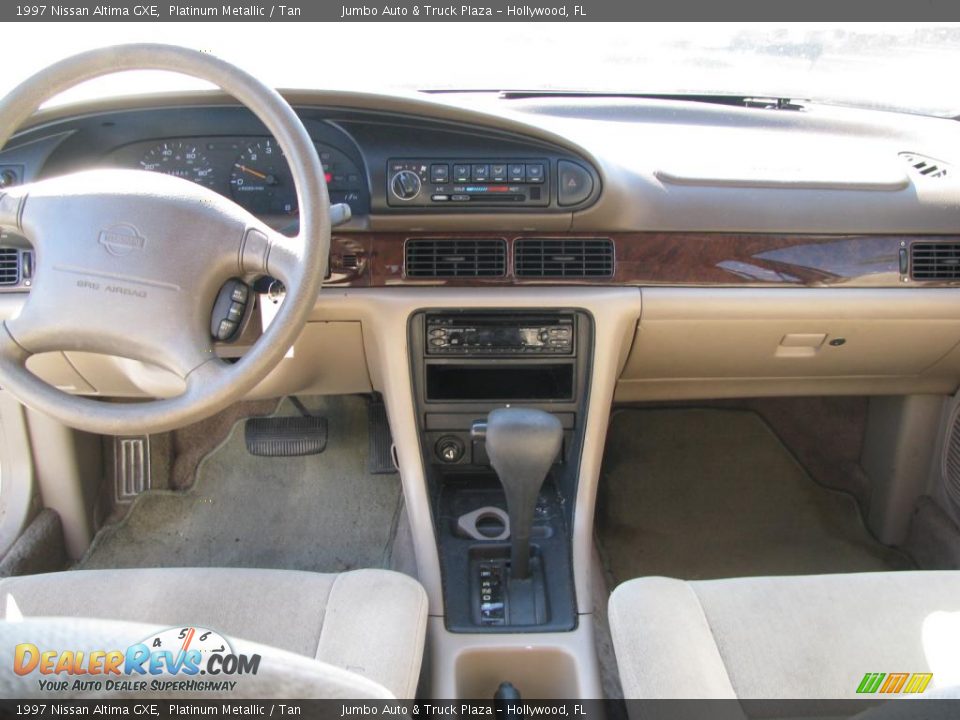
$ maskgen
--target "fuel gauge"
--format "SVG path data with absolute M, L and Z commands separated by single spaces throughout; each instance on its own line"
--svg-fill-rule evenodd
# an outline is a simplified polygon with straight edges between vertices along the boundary
M 231 192 L 234 200 L 254 215 L 292 215 L 297 213 L 297 201 L 295 188 L 291 172 L 282 152 L 272 139 L 264 139 L 250 144 L 239 157 L 235 160 L 230 178 Z

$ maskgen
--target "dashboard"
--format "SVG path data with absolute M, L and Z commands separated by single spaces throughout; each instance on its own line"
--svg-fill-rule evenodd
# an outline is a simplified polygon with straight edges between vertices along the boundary
M 288 93 L 324 166 L 331 202 L 349 204 L 353 219 L 334 230 L 328 283 L 347 286 L 580 284 L 752 287 L 931 287 L 960 285 L 960 173 L 953 171 L 960 135 L 957 122 L 870 111 L 815 107 L 798 112 L 717 106 L 693 102 L 587 98 L 445 98 L 302 92 Z M 102 101 L 49 111 L 0 153 L 0 186 L 97 167 L 119 167 L 166 173 L 212 188 L 283 232 L 297 231 L 297 203 L 285 157 L 255 116 L 218 92 Z M 24 290 L 30 278 L 20 276 L 15 283 L 0 283 L 0 292 Z M 23 264 L 24 240 L 8 236 L 0 241 L 17 248 Z
M 708 103 L 620 98 L 555 98 L 445 97 L 287 91 L 327 172 L 331 201 L 349 203 L 353 218 L 333 230 L 326 291 L 288 366 L 254 394 L 365 392 L 381 367 L 370 363 L 367 332 L 390 307 L 532 307 L 589 305 L 603 293 L 626 293 L 642 306 L 618 360 L 617 397 L 628 401 L 781 394 L 953 393 L 960 381 L 960 302 L 960 122 L 867 110 L 812 106 L 801 111 L 717 106 Z M 45 110 L 0 153 L 0 186 L 99 167 L 123 167 L 176 175 L 233 199 L 280 231 L 297 232 L 297 210 L 284 157 L 256 117 L 219 92 L 100 100 Z M 60 385 L 120 398 L 175 394 L 175 385 L 146 368 L 72 353 L 59 363 Z M 24 237 L 0 236 L 0 304 L 13 314 L 41 263 Z M 259 335 L 258 316 L 253 314 L 236 336 L 216 350 L 225 357 L 239 357 Z M 270 277 L 255 285 L 263 309 L 272 303 Z

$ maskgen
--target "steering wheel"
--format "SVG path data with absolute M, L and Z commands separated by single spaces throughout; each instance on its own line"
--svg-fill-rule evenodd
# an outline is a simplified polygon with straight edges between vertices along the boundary
M 96 169 L 14 187 L 0 195 L 0 225 L 17 231 L 32 243 L 37 260 L 32 288 L 19 316 L 5 321 L 0 332 L 0 384 L 24 404 L 73 427 L 102 434 L 139 434 L 164 431 L 206 418 L 242 397 L 278 364 L 301 331 L 317 299 L 327 267 L 330 242 L 330 210 L 325 178 L 314 144 L 295 112 L 277 92 L 228 62 L 194 50 L 160 44 L 136 44 L 94 50 L 58 62 L 19 85 L 0 102 L 0 148 L 43 102 L 83 81 L 122 70 L 165 70 L 212 82 L 241 102 L 261 120 L 284 152 L 294 178 L 300 214 L 299 233 L 294 239 L 279 234 L 225 197 L 186 180 L 143 170 Z M 185 391 L 177 397 L 130 403 L 106 402 L 67 394 L 43 382 L 25 367 L 32 354 L 56 351 L 80 351 L 112 355 L 153 363 L 177 374 L 185 383 Z M 238 362 L 229 365 L 215 356 L 210 317 L 225 284 L 266 274 L 278 278 L 286 287 L 286 298 L 270 326 Z

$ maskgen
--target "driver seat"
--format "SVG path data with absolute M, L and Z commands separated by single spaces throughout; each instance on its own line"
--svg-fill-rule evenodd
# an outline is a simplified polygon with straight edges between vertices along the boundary
M 27 630 L 46 619 L 51 631 L 40 636 L 62 636 L 65 617 L 75 621 L 66 625 L 78 631 L 85 624 L 102 620 L 170 627 L 201 627 L 260 646 L 278 649 L 281 661 L 291 654 L 313 660 L 314 684 L 324 696 L 335 695 L 339 684 L 349 698 L 359 687 L 381 687 L 383 697 L 414 698 L 420 673 L 427 617 L 427 596 L 419 582 L 393 571 L 368 569 L 332 574 L 287 570 L 232 568 L 157 568 L 139 569 L 82 570 L 9 578 L 0 581 L 0 615 L 3 619 L 4 653 L 20 620 Z M 25 637 L 15 642 L 35 642 Z M 144 639 L 131 636 L 130 642 Z M 263 686 L 256 690 L 263 697 Z

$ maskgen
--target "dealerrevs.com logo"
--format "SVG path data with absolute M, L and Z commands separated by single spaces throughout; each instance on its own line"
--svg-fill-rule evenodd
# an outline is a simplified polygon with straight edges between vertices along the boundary
M 211 630 L 197 627 L 167 629 L 122 649 L 55 649 L 38 647 L 35 643 L 25 642 L 15 645 L 13 672 L 20 676 L 36 675 L 39 689 L 52 692 L 114 691 L 129 692 L 146 691 L 232 691 L 238 683 L 230 677 L 258 674 L 261 655 L 236 654 L 228 641 L 221 635 Z

